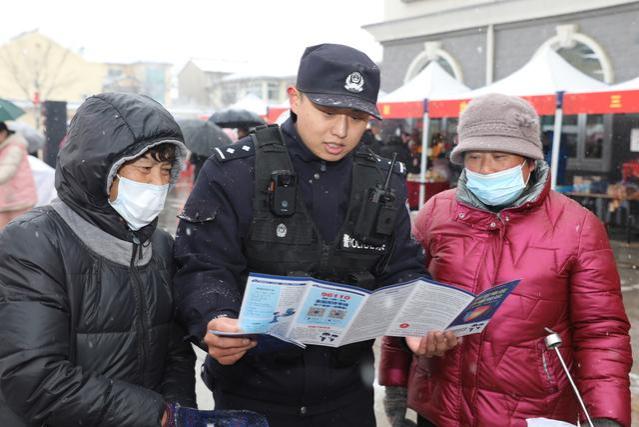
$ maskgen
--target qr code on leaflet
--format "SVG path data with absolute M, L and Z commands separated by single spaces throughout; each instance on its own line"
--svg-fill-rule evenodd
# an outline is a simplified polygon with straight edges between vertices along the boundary
M 344 319 L 346 314 L 346 311 L 344 310 L 335 309 L 331 309 L 329 313 L 329 318 L 342 319 Z
M 324 315 L 325 309 L 323 308 L 311 307 L 308 312 L 307 315 L 310 317 L 321 317 Z

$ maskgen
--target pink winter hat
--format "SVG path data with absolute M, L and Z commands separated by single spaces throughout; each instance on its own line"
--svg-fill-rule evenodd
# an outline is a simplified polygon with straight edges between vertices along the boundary
M 451 153 L 451 162 L 463 166 L 464 153 L 468 151 L 495 151 L 515 154 L 532 159 L 543 159 L 542 144 L 540 137 L 539 117 L 534 109 L 527 101 L 518 97 L 499 94 L 488 94 L 473 99 L 462 113 L 460 117 L 458 128 L 459 141 Z

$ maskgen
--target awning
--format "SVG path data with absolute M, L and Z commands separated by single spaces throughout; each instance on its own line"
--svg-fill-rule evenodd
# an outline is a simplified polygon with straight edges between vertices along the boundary
M 434 100 L 429 103 L 429 114 L 431 118 L 444 117 L 458 117 L 471 98 L 490 93 L 500 93 L 508 95 L 519 96 L 528 100 L 535 108 L 540 115 L 551 115 L 555 113 L 556 107 L 556 93 L 561 92 L 566 93 L 565 102 L 571 93 L 585 93 L 605 90 L 609 88 L 605 83 L 588 76 L 571 65 L 552 49 L 548 48 L 543 50 L 533 57 L 527 64 L 507 77 L 487 86 L 474 90 L 455 99 L 441 100 Z M 569 112 L 566 108 L 566 114 L 574 114 L 574 112 Z
M 450 75 L 435 61 L 431 61 L 420 73 L 404 85 L 392 92 L 380 98 L 378 104 L 378 108 L 383 118 L 388 118 L 395 119 L 421 117 L 424 113 L 424 99 L 432 100 L 435 99 L 444 99 L 465 93 L 470 92 L 469 88 L 461 83 Z

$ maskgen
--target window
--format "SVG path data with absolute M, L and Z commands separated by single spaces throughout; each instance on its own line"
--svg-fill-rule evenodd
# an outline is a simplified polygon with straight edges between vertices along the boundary
M 251 82 L 246 85 L 245 90 L 245 95 L 252 94 L 258 97 L 258 98 L 262 98 L 262 86 L 261 82 Z
M 604 132 L 604 115 L 589 115 L 587 118 L 585 133 L 586 132 L 585 138 L 584 157 L 591 159 L 601 159 L 603 156 Z
M 269 82 L 267 85 L 267 101 L 280 102 L 280 85 L 276 82 Z
M 557 53 L 573 66 L 589 76 L 599 80 L 604 80 L 604 73 L 602 65 L 597 54 L 589 47 L 585 44 L 581 43 L 575 43 L 574 47 L 566 48 L 558 48 Z
M 559 155 L 560 159 L 567 159 L 567 170 L 574 171 L 610 172 L 611 140 L 612 115 L 593 115 L 580 114 L 563 116 Z M 554 116 L 543 116 L 541 121 L 542 139 L 545 158 L 550 162 L 554 128 Z
M 573 66 L 589 76 L 607 83 L 613 83 L 613 71 L 611 62 L 602 46 L 594 39 L 585 34 L 579 32 L 577 24 L 564 24 L 556 27 L 557 34 L 544 42 L 537 51 L 550 47 L 554 50 L 568 62 Z
M 454 77 L 455 77 L 455 71 L 451 65 L 448 61 L 441 57 L 437 57 L 436 59 L 432 59 L 436 62 L 449 74 Z M 417 74 L 427 67 L 430 62 L 432 62 L 432 60 L 426 62 L 418 69 Z
M 560 144 L 560 157 L 576 159 L 578 155 L 578 138 L 579 134 L 578 127 L 579 115 L 568 115 L 563 117 Z M 541 126 L 543 150 L 545 159 L 549 164 L 551 161 L 551 154 L 554 135 L 554 116 L 541 116 Z
M 416 56 L 408 67 L 407 71 L 404 78 L 404 82 L 407 82 L 413 78 L 428 65 L 431 61 L 435 61 L 443 67 L 445 71 L 459 81 L 463 83 L 463 73 L 460 65 L 454 57 L 441 47 L 441 42 L 435 41 L 430 41 L 425 43 L 424 44 L 424 50 Z

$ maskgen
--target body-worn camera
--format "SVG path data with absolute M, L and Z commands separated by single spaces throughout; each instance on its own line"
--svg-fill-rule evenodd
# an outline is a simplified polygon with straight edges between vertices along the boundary
M 279 170 L 271 172 L 271 178 L 268 189 L 270 209 L 272 213 L 278 216 L 291 216 L 295 212 L 297 181 L 297 176 L 293 171 L 287 170 Z
M 367 189 L 364 198 L 362 207 L 355 225 L 354 234 L 365 243 L 378 245 L 384 243 L 385 239 L 393 233 L 395 220 L 397 213 L 397 209 L 395 205 L 396 196 L 394 191 L 390 186 L 390 181 L 396 161 L 396 154 L 394 154 L 387 176 L 383 185 L 378 184 L 374 187 Z

